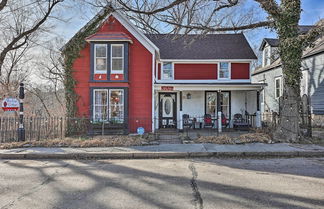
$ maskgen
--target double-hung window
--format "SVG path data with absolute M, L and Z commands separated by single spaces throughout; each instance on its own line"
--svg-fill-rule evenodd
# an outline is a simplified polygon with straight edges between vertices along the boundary
M 124 45 L 122 44 L 111 44 L 111 67 L 111 74 L 123 74 L 124 72 Z
M 276 78 L 275 79 L 275 98 L 278 99 L 281 95 L 282 97 L 282 77 L 278 77 Z
M 227 62 L 220 62 L 219 67 L 219 79 L 229 79 L 230 77 L 230 64 Z
M 110 121 L 119 122 L 123 122 L 124 120 L 124 90 L 122 89 L 111 89 L 109 92 L 109 96 L 110 100 L 109 105 L 110 117 Z
M 96 89 L 94 90 L 94 94 L 93 111 L 94 121 L 107 121 L 108 119 L 108 90 L 106 89 Z
M 124 120 L 124 90 L 122 89 L 95 89 L 93 99 L 94 99 L 93 104 L 93 115 L 94 121 L 108 121 L 116 123 L 122 123 Z
M 162 69 L 162 80 L 172 80 L 173 78 L 173 66 L 172 62 L 163 62 Z
M 104 74 L 107 73 L 107 45 L 105 44 L 95 44 L 95 63 L 95 73 L 100 73 Z

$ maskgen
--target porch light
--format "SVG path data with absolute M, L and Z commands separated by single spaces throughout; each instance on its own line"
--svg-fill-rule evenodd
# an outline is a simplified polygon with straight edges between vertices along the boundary
M 191 99 L 191 94 L 189 93 L 186 95 L 187 99 Z

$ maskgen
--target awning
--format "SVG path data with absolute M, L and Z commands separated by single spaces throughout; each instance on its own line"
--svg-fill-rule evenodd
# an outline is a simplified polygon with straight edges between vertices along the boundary
M 90 36 L 85 39 L 85 40 L 89 42 L 94 41 L 127 41 L 131 43 L 132 43 L 132 39 L 127 34 L 120 32 L 117 33 L 113 32 L 107 32 L 105 33 L 97 33 Z
M 172 84 L 168 83 L 170 84 L 154 84 L 154 90 L 161 91 L 165 90 L 182 91 L 216 91 L 237 90 L 242 90 L 246 91 L 257 90 L 262 90 L 266 84 L 260 83 L 225 83 L 213 84 L 209 83 L 203 84 Z

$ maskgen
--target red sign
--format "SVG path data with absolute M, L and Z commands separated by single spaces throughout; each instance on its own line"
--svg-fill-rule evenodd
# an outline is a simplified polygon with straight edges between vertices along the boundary
M 5 98 L 2 102 L 2 109 L 5 111 L 17 111 L 19 108 L 19 100 L 15 98 Z
M 174 89 L 174 87 L 172 86 L 161 86 L 161 90 L 168 91 L 173 91 Z

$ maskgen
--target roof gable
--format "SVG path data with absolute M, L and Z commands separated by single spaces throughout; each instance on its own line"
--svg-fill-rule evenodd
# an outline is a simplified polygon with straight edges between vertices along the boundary
M 112 16 L 124 26 L 138 41 L 142 43 L 145 48 L 147 48 L 153 55 L 155 52 L 160 50 L 132 23 L 122 14 L 118 11 L 114 9 L 112 5 L 108 5 L 108 6 L 104 8 L 99 12 L 84 26 L 66 43 L 62 49 L 63 52 L 65 48 L 66 48 L 73 43 L 74 39 L 76 39 L 83 33 L 84 33 L 91 27 L 95 27 L 97 31 L 101 28 L 107 19 Z M 95 34 L 90 34 L 95 36 L 96 32 Z M 93 26 L 93 24 L 97 25 Z M 86 37 L 89 38 L 90 36 Z

